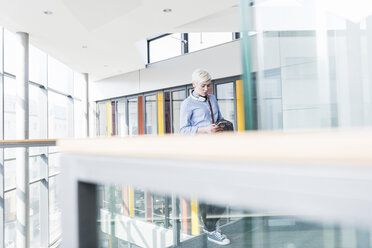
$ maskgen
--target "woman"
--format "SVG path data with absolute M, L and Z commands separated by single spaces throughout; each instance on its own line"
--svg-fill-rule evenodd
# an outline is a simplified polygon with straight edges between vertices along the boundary
M 192 84 L 194 89 L 188 98 L 187 98 L 182 102 L 180 112 L 180 132 L 184 134 L 214 133 L 223 131 L 223 127 L 215 124 L 218 120 L 223 120 L 216 98 L 212 95 L 208 95 L 208 90 L 211 85 L 211 76 L 206 70 L 198 69 L 192 73 Z M 209 240 L 220 245 L 226 245 L 230 243 L 230 241 L 226 236 L 222 234 L 217 225 L 219 218 L 207 218 L 207 215 L 212 215 L 217 216 L 222 214 L 225 210 L 225 208 L 220 207 L 203 203 L 199 206 L 204 224 L 203 230 L 207 235 Z

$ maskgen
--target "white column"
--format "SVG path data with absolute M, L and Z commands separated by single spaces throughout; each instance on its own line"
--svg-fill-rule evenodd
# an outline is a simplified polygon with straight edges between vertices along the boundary
M 19 140 L 29 139 L 29 111 L 28 104 L 29 102 L 28 97 L 29 53 L 29 37 L 27 33 L 17 32 L 17 38 L 19 43 L 17 60 L 16 89 L 17 87 L 16 102 L 16 138 Z M 23 247 L 28 248 L 30 243 L 29 232 L 29 183 L 28 148 L 17 148 L 16 165 L 17 201 L 17 238 L 16 240 L 18 248 Z

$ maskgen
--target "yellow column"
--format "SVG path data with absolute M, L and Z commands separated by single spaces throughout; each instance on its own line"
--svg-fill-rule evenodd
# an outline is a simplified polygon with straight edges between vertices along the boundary
M 163 93 L 157 93 L 157 97 L 158 117 L 158 135 L 164 135 L 164 120 L 163 103 Z
M 129 206 L 129 216 L 134 216 L 134 194 L 133 187 L 129 186 L 128 185 L 128 190 Z
M 111 101 L 107 101 L 106 103 L 107 113 L 107 136 L 110 137 L 111 135 L 111 115 L 112 117 L 111 108 Z
M 197 199 L 192 199 L 190 204 L 191 206 L 191 234 L 194 235 L 199 235 L 199 226 L 198 209 L 198 204 Z
M 245 128 L 245 124 L 244 105 L 243 84 L 243 80 L 237 80 L 236 83 L 236 97 L 237 115 L 237 131 L 240 132 L 244 132 Z

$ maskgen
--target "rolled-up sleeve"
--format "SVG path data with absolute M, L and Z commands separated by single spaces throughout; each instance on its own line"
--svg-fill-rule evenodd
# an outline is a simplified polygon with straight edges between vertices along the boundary
M 198 127 L 194 126 L 191 125 L 191 121 L 192 111 L 188 106 L 187 102 L 183 102 L 181 105 L 180 112 L 180 133 L 185 134 L 196 134 Z

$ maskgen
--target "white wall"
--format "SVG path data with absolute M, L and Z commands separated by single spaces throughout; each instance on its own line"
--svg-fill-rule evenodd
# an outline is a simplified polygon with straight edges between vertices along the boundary
M 191 83 L 191 73 L 197 68 L 203 68 L 209 71 L 213 78 L 220 78 L 238 75 L 242 75 L 240 43 L 241 44 L 240 40 L 236 40 L 231 42 L 173 58 L 163 61 L 151 64 L 146 68 L 141 70 L 120 75 L 96 82 L 90 82 L 90 101 L 94 101 L 123 96 L 166 88 L 183 85 Z

